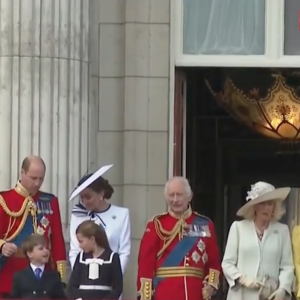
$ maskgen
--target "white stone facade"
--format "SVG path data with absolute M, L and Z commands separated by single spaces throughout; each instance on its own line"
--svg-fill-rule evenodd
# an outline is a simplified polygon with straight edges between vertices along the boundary
M 88 166 L 91 156 L 89 152 L 91 148 L 89 134 L 91 124 L 97 121 L 90 118 L 90 112 L 93 108 L 89 98 L 89 1 L 73 0 L 69 3 L 61 1 L 40 1 L 36 0 L 14 1 L 6 0 L 0 2 L 0 32 L 1 36 L 0 43 L 0 132 L 3 142 L 0 151 L 0 161 L 1 167 L 0 180 L 2 189 L 12 187 L 18 178 L 20 165 L 24 157 L 32 153 L 41 155 L 47 166 L 47 175 L 43 188 L 48 191 L 52 191 L 59 195 L 61 203 L 61 211 L 64 222 L 67 218 L 68 214 L 66 202 L 71 188 Z
M 20 165 L 24 157 L 31 153 L 41 155 L 47 165 L 47 172 L 43 189 L 58 195 L 67 239 L 70 208 L 67 202 L 69 193 L 80 178 L 87 170 L 94 171 L 98 166 L 113 162 L 114 168 L 106 175 L 116 190 L 112 202 L 130 208 L 132 232 L 132 254 L 124 284 L 124 299 L 136 298 L 135 280 L 139 242 L 147 222 L 153 215 L 166 210 L 162 189 L 168 176 L 170 69 L 170 0 L 73 0 L 69 1 L 13 0 L 1 0 L 0 6 L 0 131 L 3 143 L 0 149 L 0 189 L 7 189 L 14 185 L 18 177 Z
M 135 280 L 137 265 L 137 255 L 140 240 L 147 222 L 153 215 L 164 211 L 166 207 L 163 195 L 163 187 L 168 176 L 169 106 L 169 78 L 170 68 L 169 64 L 170 42 L 170 0 L 128 0 L 124 1 L 114 0 L 94 0 L 90 2 L 93 7 L 92 15 L 91 38 L 93 45 L 91 49 L 91 72 L 92 90 L 99 104 L 97 143 L 97 165 L 102 165 L 106 163 L 115 163 L 114 168 L 107 174 L 115 189 L 113 203 L 130 208 L 132 232 L 132 253 L 124 283 L 124 299 L 135 298 L 136 294 Z
M 147 222 L 153 215 L 164 211 L 166 207 L 163 194 L 163 187 L 173 167 L 173 152 L 174 72 L 175 66 L 296 67 L 300 67 L 300 56 L 284 56 L 284 0 L 266 0 L 266 52 L 264 56 L 204 55 L 182 55 L 182 1 L 174 0 L 1 0 L 0 5 L 0 134 L 2 141 L 0 152 L 0 189 L 10 188 L 17 180 L 22 159 L 30 153 L 41 155 L 47 164 L 47 174 L 43 189 L 58 195 L 66 238 L 68 241 L 68 225 L 71 208 L 67 200 L 70 192 L 83 174 L 107 163 L 113 163 L 114 167 L 107 175 L 115 190 L 112 203 L 130 208 L 131 215 L 132 237 L 132 253 L 124 283 L 124 299 L 136 298 L 135 282 L 137 267 L 137 255 L 140 240 Z

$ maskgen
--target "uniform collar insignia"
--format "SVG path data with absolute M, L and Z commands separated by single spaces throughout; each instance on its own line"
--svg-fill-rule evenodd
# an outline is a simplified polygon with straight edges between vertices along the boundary
M 26 197 L 30 196 L 30 193 L 25 189 L 27 188 L 23 187 L 21 183 L 19 182 L 21 181 L 18 181 L 14 189 L 17 193 L 26 198 Z
M 188 208 L 183 214 L 179 215 L 178 215 L 174 213 L 169 210 L 169 214 L 173 217 L 177 219 L 184 219 L 184 220 L 189 218 L 192 214 L 192 210 L 190 204 Z

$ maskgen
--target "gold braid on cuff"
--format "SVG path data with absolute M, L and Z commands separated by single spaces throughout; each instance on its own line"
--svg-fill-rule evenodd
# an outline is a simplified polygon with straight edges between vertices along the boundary
M 1 239 L 0 240 L 0 250 L 1 248 L 6 242 L 5 240 Z
M 141 286 L 139 293 L 138 291 L 138 296 L 140 296 L 140 300 L 151 300 L 152 296 L 152 280 L 148 278 L 140 278 Z
M 60 274 L 62 282 L 66 283 L 67 279 L 66 277 L 67 277 L 66 271 L 67 267 L 67 265 L 66 261 L 58 261 L 57 264 L 57 270 Z
M 214 287 L 217 291 L 219 286 L 219 282 L 220 272 L 217 270 L 213 269 L 209 269 L 209 273 L 206 277 L 207 283 L 213 287 Z

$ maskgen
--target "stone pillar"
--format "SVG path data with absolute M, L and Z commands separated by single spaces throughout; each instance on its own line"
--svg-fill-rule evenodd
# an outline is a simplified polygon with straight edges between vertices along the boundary
M 145 1 L 135 0 L 126 0 L 125 35 L 125 79 L 124 88 L 125 92 L 124 107 L 124 201 L 123 205 L 129 208 L 131 213 L 132 235 L 132 251 L 127 274 L 132 274 L 124 278 L 124 293 L 128 298 L 133 297 L 136 287 L 134 279 L 137 271 L 137 256 L 141 237 L 145 230 L 146 224 L 153 216 L 166 210 L 166 203 L 164 199 L 164 185 L 168 177 L 168 141 L 169 135 L 168 131 L 169 109 L 169 68 L 170 0 L 149 0 Z
M 40 155 L 48 166 L 43 190 L 57 194 L 60 200 L 63 223 L 68 223 L 69 211 L 67 198 L 74 185 L 89 166 L 89 117 L 90 113 L 89 102 L 89 1 L 83 0 L 53 0 L 49 1 L 33 0 L 1 0 L 0 5 L 0 136 L 2 141 L 0 149 L 0 188 L 4 189 L 13 186 L 18 178 L 20 164 L 23 158 L 31 153 Z
M 91 0 L 97 2 L 98 10 L 94 10 L 93 14 L 98 15 L 98 20 L 96 24 L 96 15 L 95 17 L 92 32 L 95 40 L 97 40 L 97 47 L 94 47 L 91 53 L 94 60 L 91 65 L 92 73 L 92 79 L 98 86 L 99 119 L 97 136 L 98 144 L 98 165 L 113 163 L 114 167 L 107 175 L 108 179 L 113 186 L 115 191 L 110 203 L 123 206 L 123 162 L 124 108 L 124 91 L 125 43 L 124 26 L 125 8 L 126 0 Z
M 166 205 L 163 195 L 164 187 L 168 172 L 168 126 L 169 104 L 169 64 L 170 0 L 90 0 L 91 5 L 95 5 L 92 12 L 91 40 L 94 46 L 91 50 L 91 67 L 93 96 L 98 97 L 99 108 L 98 139 L 98 166 L 107 163 L 114 163 L 114 168 L 105 175 L 114 186 L 115 193 L 111 202 L 129 208 L 131 216 L 132 238 L 132 249 L 130 261 L 124 279 L 124 288 L 123 299 L 132 299 L 136 297 L 137 252 L 139 247 L 140 240 L 148 220 L 155 214 L 165 211 Z

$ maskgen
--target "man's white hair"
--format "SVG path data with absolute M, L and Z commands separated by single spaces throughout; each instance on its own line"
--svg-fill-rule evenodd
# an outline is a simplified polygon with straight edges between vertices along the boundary
M 192 190 L 188 180 L 184 177 L 180 176 L 175 176 L 171 178 L 166 182 L 164 192 L 164 193 L 166 197 L 168 195 L 168 191 L 169 185 L 171 182 L 176 181 L 181 182 L 185 187 L 185 192 L 188 197 L 192 195 Z

